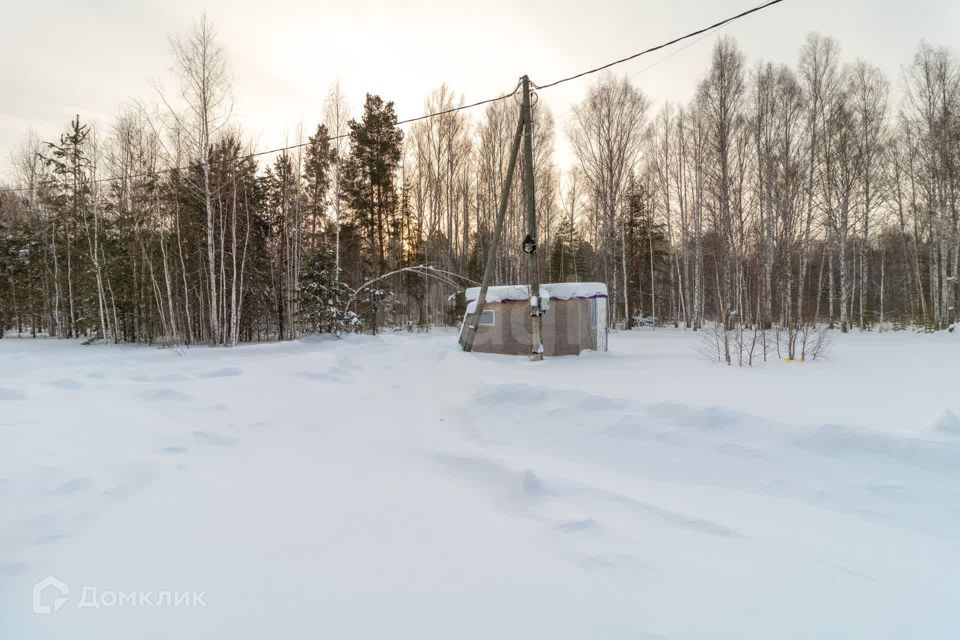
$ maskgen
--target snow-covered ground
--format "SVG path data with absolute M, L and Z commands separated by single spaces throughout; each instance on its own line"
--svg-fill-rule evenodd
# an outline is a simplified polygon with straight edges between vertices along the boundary
M 960 336 L 900 334 L 838 336 L 826 361 L 731 370 L 702 360 L 694 333 L 649 330 L 611 335 L 609 353 L 531 363 L 521 358 L 460 353 L 454 333 L 323 339 L 225 349 L 164 350 L 41 340 L 0 339 L 0 639 L 430 638 L 949 639 L 960 637 L 957 603 L 960 561 Z M 63 603 L 56 613 L 33 613 L 33 585 L 53 575 L 70 589 L 61 597 L 56 584 L 39 594 L 40 607 Z

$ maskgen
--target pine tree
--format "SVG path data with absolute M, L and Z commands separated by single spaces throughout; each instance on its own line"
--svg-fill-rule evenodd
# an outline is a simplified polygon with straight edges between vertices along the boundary
M 82 260 L 82 250 L 79 246 L 78 232 L 82 224 L 90 198 L 89 163 L 85 148 L 90 131 L 89 126 L 81 124 L 78 114 L 71 123 L 68 133 L 62 134 L 58 143 L 47 143 L 49 155 L 44 158 L 55 180 L 51 195 L 51 206 L 57 214 L 58 222 L 56 226 L 61 229 L 64 237 L 62 248 L 65 254 L 67 303 L 65 307 L 68 315 L 64 335 L 72 338 L 88 328 L 86 319 L 90 314 L 83 309 L 82 282 L 84 270 L 77 267 L 77 263 Z
M 669 255 L 664 225 L 654 221 L 651 195 L 643 184 L 633 182 L 626 198 L 626 205 L 621 222 L 625 236 L 626 255 L 627 287 L 631 304 L 631 319 L 638 313 L 642 316 L 656 316 L 658 309 L 667 310 L 666 303 L 659 298 L 668 295 L 668 279 L 670 266 Z
M 565 217 L 561 220 L 553 240 L 553 245 L 550 258 L 551 279 L 555 282 L 563 282 L 568 280 L 581 281 L 585 275 L 585 267 L 581 250 L 581 240 L 574 224 L 570 219 Z
M 399 202 L 395 181 L 400 162 L 403 133 L 397 128 L 393 102 L 384 102 L 379 96 L 367 94 L 362 121 L 350 121 L 351 153 L 345 164 L 345 194 L 356 223 L 364 232 L 366 242 L 373 258 L 372 275 L 381 275 L 387 271 L 387 259 L 388 237 Z
M 304 169 L 304 177 L 306 185 L 306 196 L 309 215 L 309 246 L 315 249 L 319 240 L 322 224 L 326 217 L 328 191 L 331 183 L 331 164 L 335 159 L 335 150 L 331 145 L 327 128 L 323 123 L 317 126 L 316 133 L 309 138 Z
M 26 220 L 5 225 L 0 216 L 0 339 L 6 326 L 14 326 L 18 335 L 29 329 L 31 336 L 36 336 L 38 327 L 42 327 L 43 304 L 43 278 L 44 272 L 42 239 Z
M 291 158 L 287 153 L 283 153 L 275 161 L 272 167 L 268 168 L 263 182 L 265 194 L 266 218 L 269 231 L 267 248 L 271 255 L 270 272 L 273 287 L 278 337 L 282 340 L 292 337 L 292 325 L 296 315 L 296 299 L 300 266 L 301 228 L 299 217 L 301 192 L 298 177 Z
M 350 131 L 351 153 L 344 165 L 344 193 L 355 223 L 360 231 L 367 250 L 366 276 L 381 276 L 389 270 L 388 248 L 402 246 L 399 238 L 400 226 L 397 222 L 399 203 L 396 180 L 401 158 L 403 133 L 396 126 L 397 121 L 392 102 L 385 102 L 378 96 L 367 94 L 363 117 L 360 122 L 353 120 L 349 123 Z M 371 328 L 377 332 L 377 313 L 371 312 Z M 372 298 L 366 306 L 368 310 L 376 309 L 376 300 Z M 373 292 L 365 292 L 364 296 L 380 297 L 379 288 Z
M 352 312 L 345 313 L 343 309 L 350 295 L 348 286 L 336 276 L 336 268 L 333 248 L 321 244 L 307 251 L 301 276 L 300 291 L 301 300 L 299 321 L 312 331 L 323 333 L 339 333 L 352 329 L 355 324 L 355 317 Z

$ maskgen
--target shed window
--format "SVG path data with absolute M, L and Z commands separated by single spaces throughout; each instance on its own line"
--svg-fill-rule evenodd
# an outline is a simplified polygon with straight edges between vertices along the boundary
M 479 326 L 495 326 L 495 310 L 484 310 L 481 314 L 479 324 Z
M 590 328 L 596 328 L 597 324 L 597 301 L 595 298 L 590 300 Z

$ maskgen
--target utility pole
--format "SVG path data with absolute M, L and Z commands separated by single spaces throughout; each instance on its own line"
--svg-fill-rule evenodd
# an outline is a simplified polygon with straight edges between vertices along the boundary
M 465 329 L 461 342 L 464 351 L 472 351 L 475 337 L 486 300 L 487 291 L 492 280 L 495 262 L 500 240 L 517 160 L 519 156 L 521 140 L 523 144 L 523 184 L 527 215 L 527 235 L 522 244 L 523 251 L 528 255 L 531 316 L 531 360 L 543 361 L 542 330 L 542 303 L 540 299 L 540 285 L 536 238 L 537 233 L 532 143 L 532 122 L 529 77 L 522 76 L 522 102 L 520 116 L 511 148 L 506 177 L 502 190 L 492 243 L 489 248 L 480 290 L 473 313 Z
M 530 92 L 530 80 L 525 74 L 522 79 L 523 94 L 522 99 L 523 141 L 524 168 L 523 179 L 527 212 L 527 235 L 523 244 L 523 250 L 528 254 L 529 266 L 531 318 L 531 347 L 530 360 L 543 361 L 542 328 L 542 303 L 540 299 L 540 283 L 537 250 L 537 231 L 532 142 L 532 122 Z

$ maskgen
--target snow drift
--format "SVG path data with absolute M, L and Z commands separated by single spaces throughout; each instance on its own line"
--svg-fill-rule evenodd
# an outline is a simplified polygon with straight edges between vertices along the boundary
M 226 349 L 161 350 L 22 340 L 0 340 L 0 636 L 7 638 L 193 638 L 336 637 L 367 638 L 904 638 L 957 638 L 954 593 L 960 561 L 960 440 L 955 432 L 958 398 L 943 350 L 956 347 L 954 337 L 889 334 L 838 338 L 830 361 L 789 366 L 776 361 L 750 370 L 730 370 L 699 360 L 696 335 L 659 330 L 613 334 L 610 353 L 541 363 L 459 352 L 453 333 L 324 339 Z M 204 606 L 79 606 L 88 587 L 103 593 L 205 592 Z M 32 586 L 50 575 L 70 587 L 60 611 L 33 614 Z

